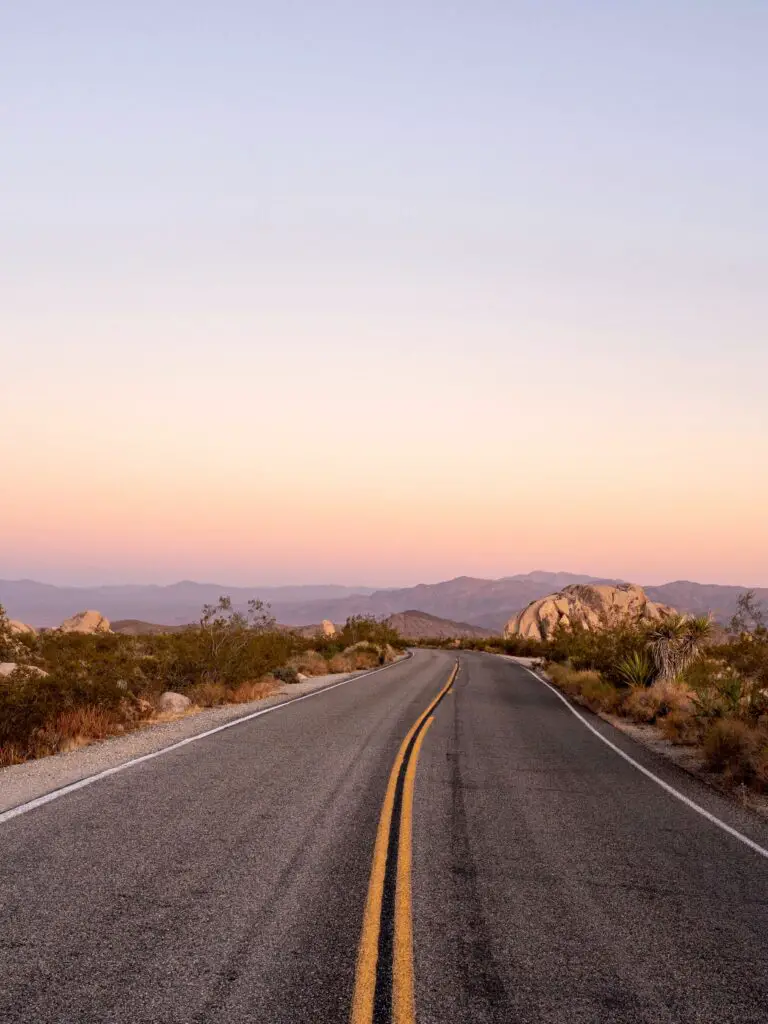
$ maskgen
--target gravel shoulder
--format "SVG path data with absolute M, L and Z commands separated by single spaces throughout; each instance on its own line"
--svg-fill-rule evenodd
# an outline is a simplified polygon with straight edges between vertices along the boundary
M 337 683 L 370 674 L 369 669 L 356 672 L 318 676 L 296 684 L 284 685 L 273 695 L 253 702 L 209 708 L 191 712 L 172 720 L 150 724 L 124 735 L 96 742 L 70 752 L 51 756 L 0 769 L 0 813 L 65 786 L 141 756 L 158 751 L 179 741 L 202 733 L 252 713 L 331 686 Z

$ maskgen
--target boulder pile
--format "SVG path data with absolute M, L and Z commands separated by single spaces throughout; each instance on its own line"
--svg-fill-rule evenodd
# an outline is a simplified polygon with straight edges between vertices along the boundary
M 518 636 L 528 639 L 543 640 L 550 638 L 557 627 L 568 628 L 576 624 L 591 630 L 608 628 L 632 621 L 659 621 L 676 612 L 673 608 L 652 601 L 640 586 L 632 584 L 574 584 L 559 592 L 532 602 L 523 610 L 509 620 L 504 631 L 505 637 Z

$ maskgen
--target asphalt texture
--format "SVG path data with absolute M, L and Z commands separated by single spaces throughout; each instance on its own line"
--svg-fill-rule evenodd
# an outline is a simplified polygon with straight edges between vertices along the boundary
M 348 1020 L 374 841 L 389 774 L 403 738 L 447 680 L 455 659 L 447 652 L 417 651 L 411 660 L 134 766 L 0 825 L 0 1019 L 4 1023 L 206 1024 L 210 1022 L 342 1022 Z M 768 861 L 658 787 L 593 736 L 552 692 L 520 667 L 492 656 L 463 654 L 456 683 L 437 708 L 418 761 L 413 821 L 413 910 L 417 1020 L 421 1022 L 746 1022 L 768 1022 Z M 759 844 L 768 846 L 766 825 L 600 721 L 589 719 L 630 755 Z

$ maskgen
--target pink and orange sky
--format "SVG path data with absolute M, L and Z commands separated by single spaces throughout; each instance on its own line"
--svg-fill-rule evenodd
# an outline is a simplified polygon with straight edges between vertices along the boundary
M 227 583 L 336 582 L 399 585 L 460 575 L 498 576 L 543 567 L 658 582 L 678 578 L 768 586 L 768 220 L 765 123 L 768 76 L 761 55 L 768 11 L 745 1 L 710 8 L 685 0 L 678 4 L 481 4 L 450 15 L 437 3 L 332 6 L 224 3 L 114 5 L 33 3 L 3 14 L 0 48 L 5 154 L 0 195 L 0 412 L 0 577 L 79 583 L 212 579 Z

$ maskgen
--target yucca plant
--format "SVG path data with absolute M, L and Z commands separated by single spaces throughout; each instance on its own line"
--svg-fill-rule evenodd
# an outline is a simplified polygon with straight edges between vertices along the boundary
M 647 651 L 634 651 L 624 657 L 617 663 L 616 670 L 622 681 L 629 686 L 649 687 L 654 682 L 657 672 L 653 659 Z
M 649 642 L 649 650 L 661 680 L 674 680 L 699 657 L 707 641 L 712 634 L 712 619 L 708 616 L 691 617 L 678 615 L 668 617 L 653 630 Z

